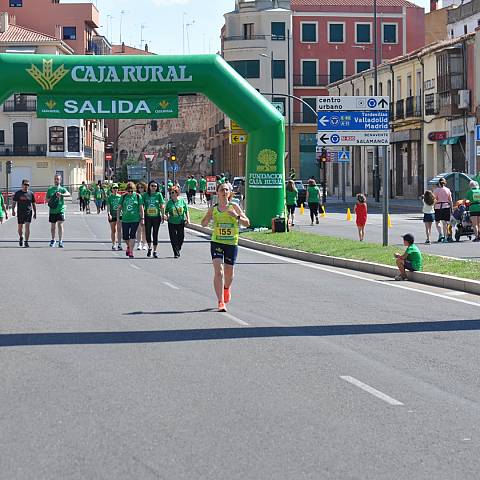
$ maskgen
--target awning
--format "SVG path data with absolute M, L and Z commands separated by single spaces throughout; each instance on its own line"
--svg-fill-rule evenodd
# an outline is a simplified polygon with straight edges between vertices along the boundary
M 450 145 L 457 144 L 459 141 L 460 137 L 458 136 L 452 136 L 454 137 L 449 137 L 441 141 L 440 140 L 440 145 Z

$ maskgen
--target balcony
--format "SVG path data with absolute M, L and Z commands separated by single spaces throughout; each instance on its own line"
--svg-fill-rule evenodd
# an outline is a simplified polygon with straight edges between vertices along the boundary
M 395 120 L 404 119 L 405 115 L 405 100 L 403 99 L 399 100 L 397 100 L 395 104 Z
M 324 75 L 318 75 L 314 76 L 310 75 L 293 75 L 293 85 L 299 87 L 299 86 L 320 87 L 325 87 L 331 83 L 335 82 L 342 79 L 336 76 Z
M 421 97 L 419 96 L 410 96 L 405 99 L 405 118 L 420 117 L 422 116 L 421 101 Z
M 96 35 L 98 36 L 93 36 L 92 40 L 89 41 L 86 53 L 96 55 L 111 55 L 112 51 L 112 47 L 109 41 L 104 36 Z
M 460 115 L 464 113 L 463 110 L 458 108 L 459 99 L 459 95 L 457 91 L 446 91 L 438 94 L 438 111 L 439 115 L 444 116 L 449 116 Z
M 224 37 L 224 42 L 231 41 L 240 41 L 259 40 L 264 40 L 270 37 L 270 35 L 249 35 L 245 36 L 241 35 L 242 36 L 232 36 Z
M 5 145 L 0 145 L 0 156 L 46 156 L 47 150 L 47 144 L 39 144 L 19 145 L 7 144 Z
M 3 107 L 3 112 L 35 112 L 37 109 L 37 99 L 26 99 L 24 100 L 8 100 L 4 102 Z

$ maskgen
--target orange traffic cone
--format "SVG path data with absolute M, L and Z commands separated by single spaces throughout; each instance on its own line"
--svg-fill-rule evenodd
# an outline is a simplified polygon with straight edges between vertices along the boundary
M 350 208 L 347 208 L 347 214 L 346 219 L 347 221 L 351 221 L 352 220 L 352 216 Z

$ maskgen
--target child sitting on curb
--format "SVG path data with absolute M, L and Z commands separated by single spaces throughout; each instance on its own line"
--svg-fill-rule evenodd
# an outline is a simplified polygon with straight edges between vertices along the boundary
M 411 234 L 406 234 L 402 236 L 405 247 L 407 247 L 403 255 L 395 252 L 396 263 L 400 273 L 399 275 L 395 276 L 395 280 L 400 281 L 409 279 L 407 277 L 406 270 L 415 271 L 421 271 L 423 264 L 422 255 L 419 249 L 414 243 L 414 236 Z

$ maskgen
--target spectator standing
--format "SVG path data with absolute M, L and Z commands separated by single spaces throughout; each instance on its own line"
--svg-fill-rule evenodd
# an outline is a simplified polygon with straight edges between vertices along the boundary
M 365 228 L 367 221 L 368 211 L 365 194 L 357 194 L 357 202 L 355 206 L 354 210 L 356 217 L 356 223 L 358 231 L 360 241 L 363 241 L 365 237 Z
M 447 242 L 448 230 L 448 225 L 450 221 L 451 211 L 453 205 L 451 191 L 446 185 L 446 180 L 442 177 L 440 179 L 434 192 L 435 203 L 434 206 L 436 226 L 439 234 L 438 243 Z
M 2 224 L 4 220 L 4 219 L 8 219 L 8 212 L 5 203 L 3 194 L 0 191 L 0 224 Z
M 480 242 L 480 190 L 479 185 L 476 181 L 472 180 L 469 185 L 470 189 L 467 193 L 466 198 L 470 203 L 469 210 L 470 216 L 475 234 L 475 239 L 474 237 L 473 242 Z
M 422 198 L 423 200 L 423 205 L 422 209 L 423 215 L 423 221 L 425 226 L 426 238 L 425 244 L 431 244 L 431 234 L 433 223 L 435 220 L 435 211 L 434 207 L 435 203 L 435 198 L 433 194 L 430 190 L 426 190 Z

